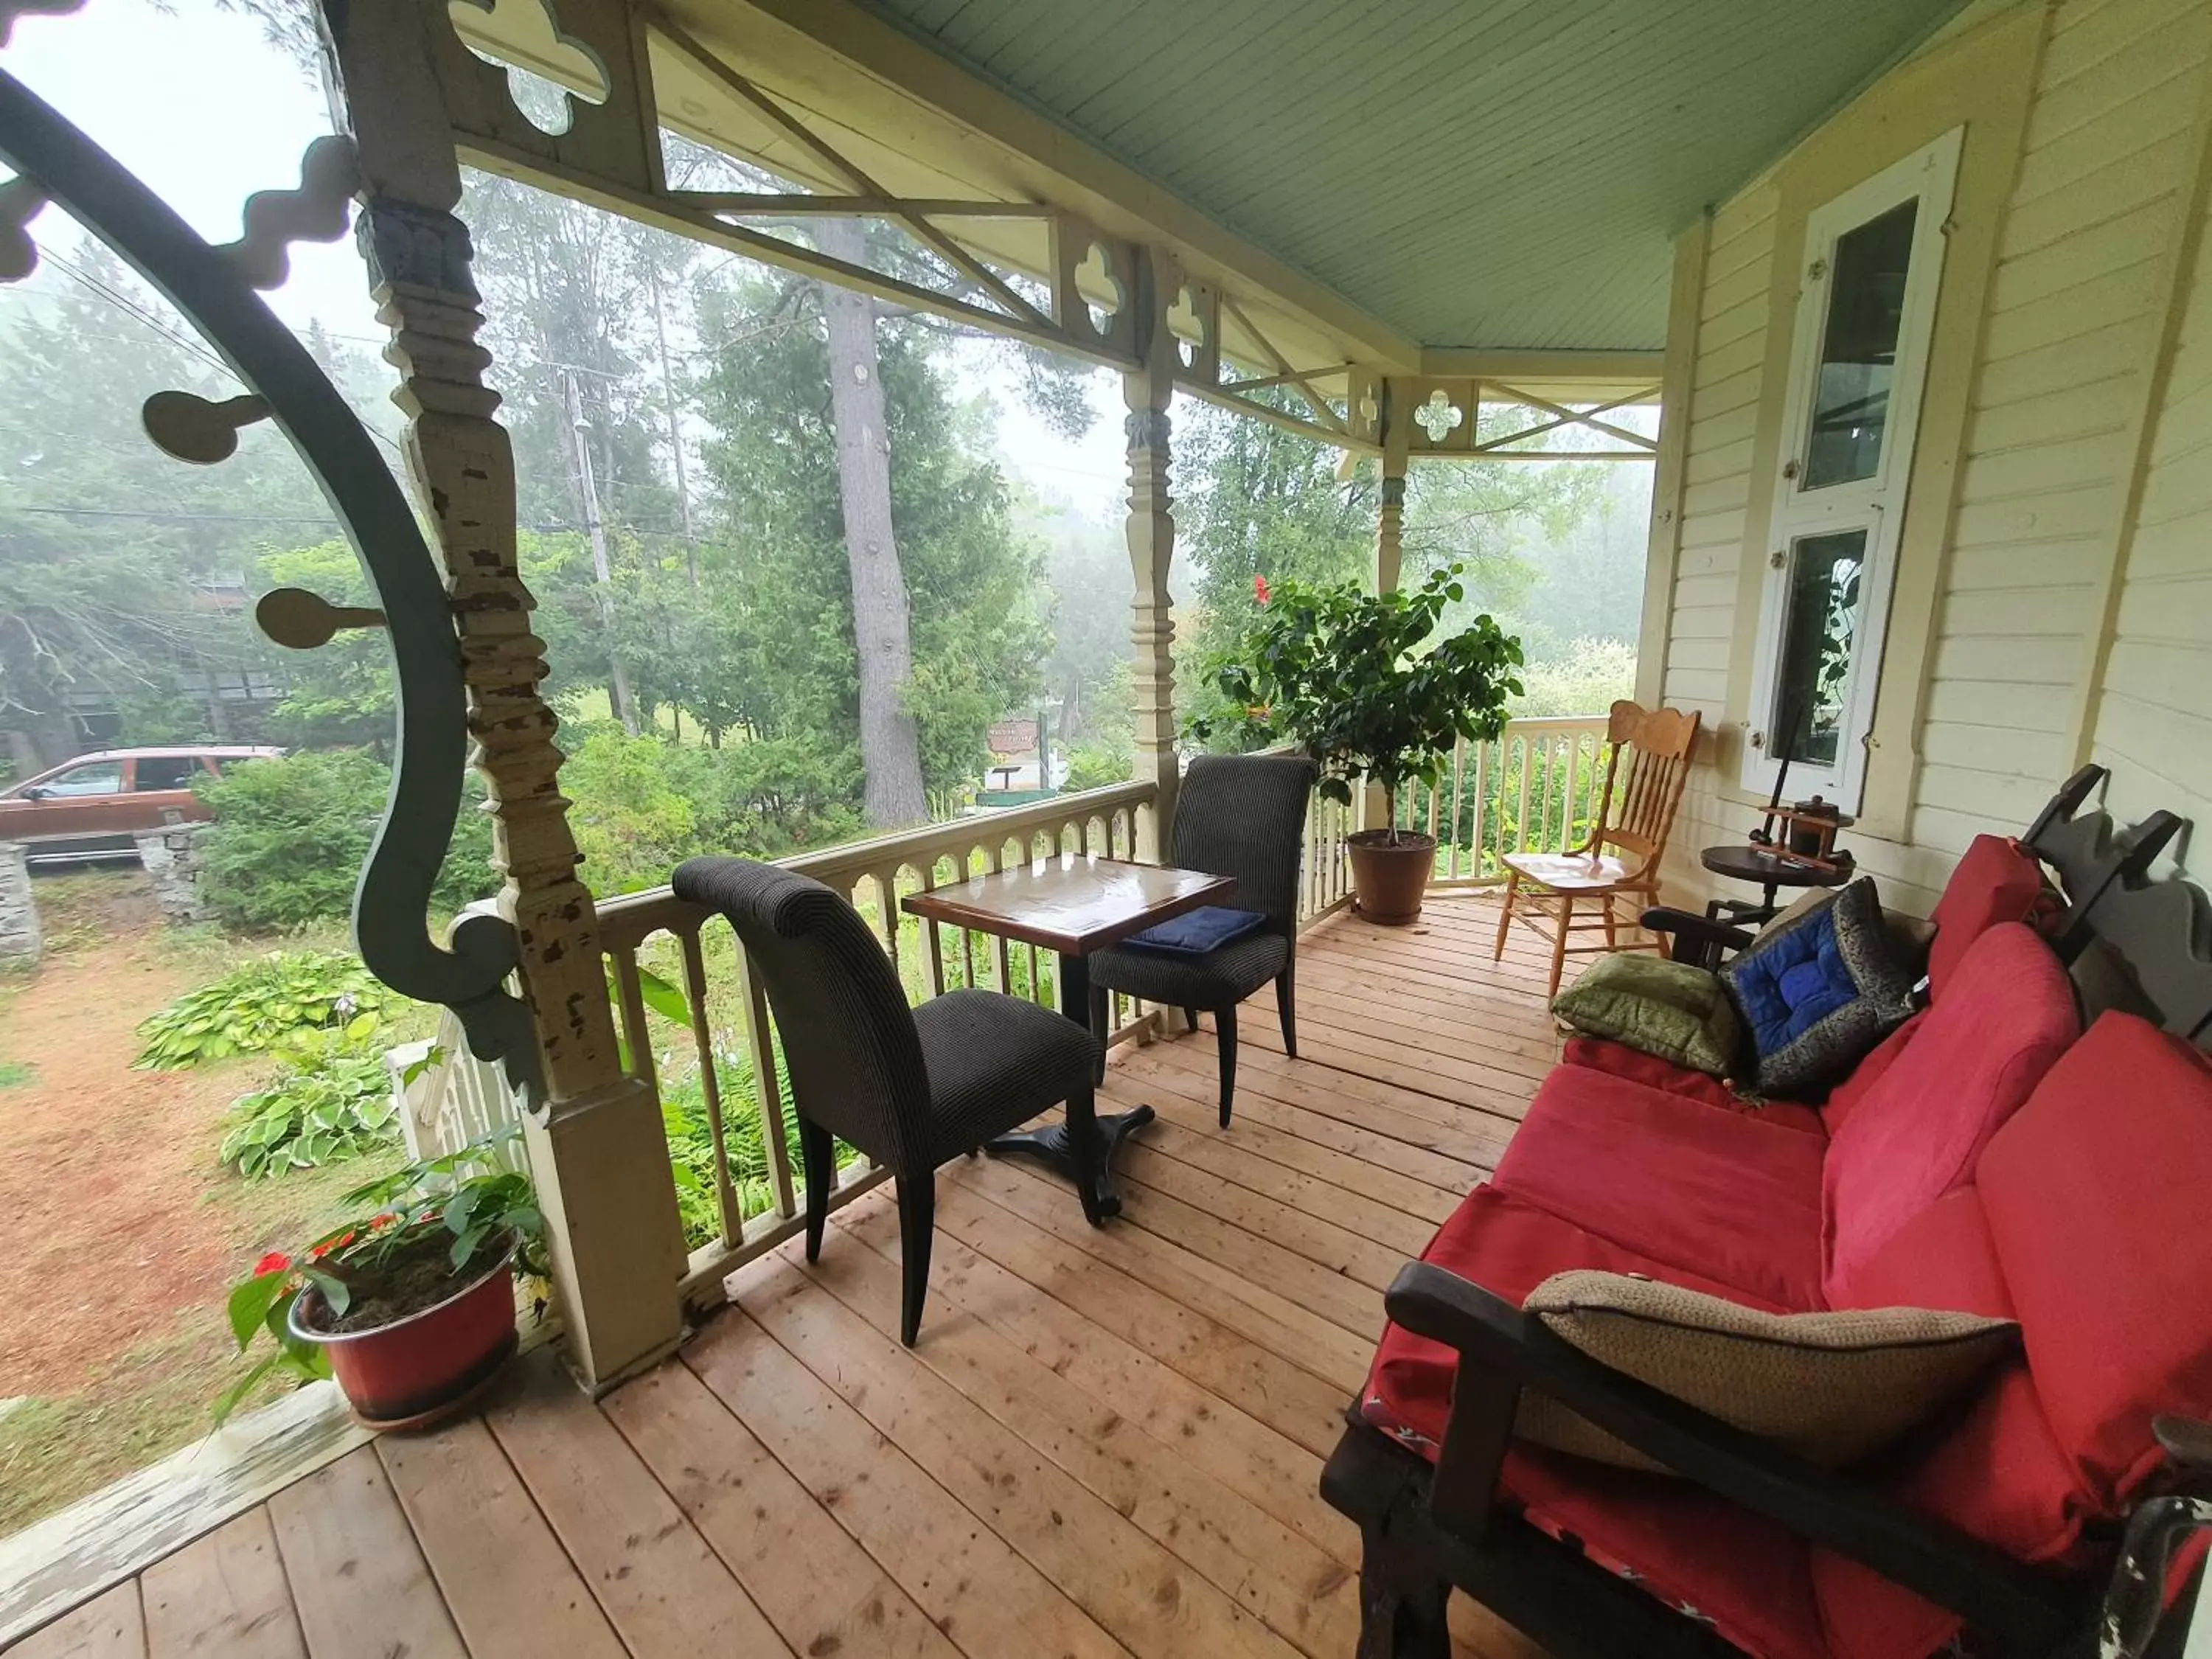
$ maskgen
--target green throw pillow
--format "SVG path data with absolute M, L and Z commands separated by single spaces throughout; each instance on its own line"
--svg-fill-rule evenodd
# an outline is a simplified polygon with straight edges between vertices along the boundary
M 1553 1002 L 1553 1011 L 1559 1019 L 1583 1035 L 1610 1039 L 1687 1068 L 1723 1078 L 1729 1073 L 1739 1051 L 1740 1027 L 1737 1014 L 1718 977 L 1701 969 L 1644 953 L 1619 953 L 1601 957 Z

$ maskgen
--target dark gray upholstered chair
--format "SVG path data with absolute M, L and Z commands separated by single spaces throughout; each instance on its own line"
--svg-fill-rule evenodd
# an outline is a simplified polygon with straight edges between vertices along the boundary
M 1064 1100 L 1077 1158 L 1096 1147 L 1093 1087 L 1099 1049 L 1079 1023 L 1015 997 L 981 989 L 958 989 L 912 1009 L 884 951 L 847 900 L 811 877 L 736 858 L 697 858 L 679 866 L 672 883 L 679 898 L 721 911 L 739 937 L 775 1016 L 799 1117 L 806 1198 L 806 1257 L 817 1259 L 836 1177 L 833 1134 L 893 1171 L 900 1218 L 902 1279 L 902 1341 L 915 1343 L 925 1298 L 933 1228 L 933 1170 Z M 1085 1214 L 1097 1225 L 1097 1170 L 1079 1169 Z
M 1200 1009 L 1214 1014 L 1218 1035 L 1219 1121 L 1224 1128 L 1231 1122 L 1237 1051 L 1236 1006 L 1273 979 L 1285 1050 L 1297 1056 L 1294 1000 L 1295 951 L 1304 821 L 1317 769 L 1309 758 L 1286 755 L 1197 757 L 1182 778 L 1174 817 L 1169 864 L 1237 880 L 1232 907 L 1264 913 L 1267 924 L 1197 958 L 1122 945 L 1108 948 L 1091 957 L 1091 1024 L 1094 1035 L 1104 1040 L 1109 993 L 1118 992 L 1183 1010 L 1194 1030 Z

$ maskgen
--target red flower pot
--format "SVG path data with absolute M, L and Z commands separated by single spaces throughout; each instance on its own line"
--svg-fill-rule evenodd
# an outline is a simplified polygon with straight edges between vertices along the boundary
M 482 1391 L 515 1350 L 517 1340 L 511 1249 L 491 1269 L 437 1304 L 383 1327 L 344 1333 L 320 1330 L 310 1322 L 325 1310 L 321 1293 L 311 1285 L 296 1298 L 287 1318 L 295 1337 L 325 1347 L 356 1420 L 373 1429 L 426 1426 L 453 1414 Z

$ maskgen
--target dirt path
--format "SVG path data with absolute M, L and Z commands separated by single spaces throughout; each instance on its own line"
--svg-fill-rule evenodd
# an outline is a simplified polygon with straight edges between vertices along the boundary
M 207 1431 L 210 1405 L 240 1365 L 223 1310 L 224 1291 L 264 1249 L 314 1235 L 335 1218 L 338 1194 L 398 1161 L 394 1152 L 250 1185 L 215 1162 L 227 1105 L 271 1068 L 261 1060 L 180 1073 L 131 1071 L 137 1023 L 185 990 L 207 983 L 269 945 L 181 934 L 161 925 L 143 874 L 133 868 L 40 878 L 36 887 L 47 955 L 33 975 L 0 981 L 0 1401 L 15 1402 L 0 1413 L 0 1536 L 161 1457 Z
M 0 1091 L 0 1395 L 58 1395 L 76 1391 L 106 1362 L 169 1336 L 179 1322 L 216 1304 L 237 1267 L 228 1215 L 210 1214 L 204 1200 L 215 1176 L 216 1124 L 244 1084 L 239 1069 L 155 1074 L 130 1070 L 137 1022 L 191 986 L 191 977 L 161 951 L 159 918 L 142 878 L 121 871 L 101 881 L 89 927 L 65 911 L 46 923 L 55 947 L 34 976 L 0 1007 L 0 1060 L 35 1068 L 33 1080 Z

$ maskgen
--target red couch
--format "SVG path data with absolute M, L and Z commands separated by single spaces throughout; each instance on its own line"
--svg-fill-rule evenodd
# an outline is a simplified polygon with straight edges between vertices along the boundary
M 1480 1392 L 1535 1383 L 1550 1363 L 1565 1383 L 1579 1357 L 1506 1326 L 1536 1283 L 1569 1267 L 1642 1273 L 1777 1312 L 1907 1304 L 2016 1318 L 2025 1352 L 1961 1408 L 1848 1476 L 1793 1468 L 1746 1437 L 1717 1464 L 1655 1455 L 1698 1479 L 1641 1474 L 1504 1440 L 1510 1412 L 1463 1401 L 1469 1423 L 1428 1488 L 1443 1553 L 1412 1577 L 1458 1579 L 1518 1622 L 1528 1559 L 1491 1595 L 1479 1550 L 1446 1564 L 1452 1546 L 1495 1541 L 1501 1518 L 1533 1529 L 1687 1615 L 1686 1645 L 1617 1644 L 1591 1594 L 1577 1596 L 1589 1651 L 1742 1651 L 1776 1659 L 1922 1659 L 1971 1626 L 1986 1651 L 2049 1651 L 2042 1638 L 2078 1621 L 2085 1535 L 2118 1518 L 2161 1461 L 2149 1426 L 2155 1413 L 2212 1416 L 2212 1071 L 2196 1050 L 2137 1018 L 2107 1013 L 2084 1036 L 2066 971 L 2027 919 L 2045 902 L 2037 861 L 2014 844 L 1985 836 L 1962 862 L 1937 909 L 1929 1008 L 1878 1048 L 1825 1103 L 1746 1109 L 1711 1080 L 1608 1043 L 1577 1039 L 1542 1087 L 1492 1181 L 1471 1193 L 1425 1251 L 1428 1286 L 1467 1306 L 1386 1328 L 1354 1419 L 1432 1464 L 1444 1449 L 1462 1353 L 1486 1352 Z M 1413 1558 L 1391 1541 L 1392 1500 L 1352 1490 L 1341 1449 L 1331 1492 L 1368 1531 L 1371 1614 L 1400 1619 L 1397 1635 L 1370 1626 L 1373 1653 L 1442 1651 L 1392 1587 Z M 1586 1640 L 1572 1620 L 1532 1633 L 1563 1654 Z M 1818 1500 L 1780 1491 L 1774 1480 L 1799 1480 Z M 1673 1401 L 1640 1402 L 1664 1419 Z

